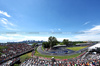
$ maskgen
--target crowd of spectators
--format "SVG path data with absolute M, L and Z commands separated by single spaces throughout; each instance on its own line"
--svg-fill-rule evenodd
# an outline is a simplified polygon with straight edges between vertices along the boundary
M 32 58 L 28 59 L 19 66 L 100 66 L 100 54 L 90 54 L 88 55 L 83 59 L 79 58 L 70 59 L 66 60 L 56 60 L 56 58 L 54 62 L 53 63 L 51 59 L 50 61 L 48 60 L 47 60 L 43 59 L 45 60 L 37 58 Z
M 1 64 L 0 66 L 10 66 L 14 64 L 15 63 L 21 59 L 18 57 L 16 58 L 14 58 L 6 62 Z
M 78 57 L 71 59 L 63 59 L 65 60 L 56 59 L 52 58 L 54 59 L 50 58 L 52 59 L 48 58 L 50 59 L 41 57 L 36 57 L 36 56 L 33 58 L 30 58 L 26 60 L 22 63 L 21 62 L 20 66 L 100 66 L 100 54 L 98 53 L 97 55 L 96 53 L 92 54 L 87 54 L 83 59 L 82 56 L 85 55 L 86 52 L 85 52 Z M 29 45 L 27 44 L 8 44 L 4 46 L 7 46 L 7 48 L 1 50 L 1 54 L 2 53 L 0 56 L 0 62 L 10 58 L 14 56 L 27 51 L 33 48 Z M 7 61 L 5 64 L 4 62 L 2 66 L 6 66 L 13 63 L 17 60 L 19 60 L 19 58 L 12 58 L 14 59 Z M 35 52 L 34 50 L 32 53 L 32 57 L 34 56 Z
M 1 54 L 2 53 L 0 56 L 0 62 L 4 62 L 3 61 L 13 57 L 19 54 L 27 51 L 32 49 L 32 47 L 30 45 L 21 43 L 19 44 L 7 44 L 2 46 L 6 46 L 7 48 L 1 50 Z

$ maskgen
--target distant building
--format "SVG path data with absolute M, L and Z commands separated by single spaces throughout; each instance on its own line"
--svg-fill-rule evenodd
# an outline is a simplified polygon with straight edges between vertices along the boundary
M 76 46 L 82 46 L 93 45 L 93 43 L 80 43 L 76 44 Z
M 43 40 L 39 41 L 31 40 L 24 40 L 26 41 L 14 42 L 7 42 L 8 44 L 15 43 L 25 43 L 29 44 L 34 43 L 40 43 L 45 42 Z

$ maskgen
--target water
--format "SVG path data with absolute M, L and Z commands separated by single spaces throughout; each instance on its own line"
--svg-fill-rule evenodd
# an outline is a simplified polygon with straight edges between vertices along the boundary
M 33 45 L 31 43 L 27 45 Z M 43 44 L 41 43 L 36 43 L 39 44 Z
M 29 44 L 27 45 L 31 45 L 33 44 Z

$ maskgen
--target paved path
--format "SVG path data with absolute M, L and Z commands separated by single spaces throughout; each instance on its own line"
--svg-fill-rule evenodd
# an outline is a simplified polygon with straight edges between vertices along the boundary
M 58 54 L 60 55 L 52 53 L 44 51 L 43 51 L 41 47 L 42 47 L 42 45 L 38 47 L 37 50 L 38 52 L 45 55 L 58 56 L 62 56 L 71 55 L 79 53 L 81 53 L 81 51 L 82 51 L 88 48 L 88 47 L 80 50 L 78 51 L 73 51 L 69 49 L 66 49 L 70 52 L 67 54 Z

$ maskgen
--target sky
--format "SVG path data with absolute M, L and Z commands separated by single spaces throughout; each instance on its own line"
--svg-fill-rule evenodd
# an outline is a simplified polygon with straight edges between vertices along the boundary
M 100 4 L 100 0 L 15 0 L 0 0 L 0 42 L 18 41 L 29 40 L 42 40 L 47 41 L 49 36 L 54 36 L 56 37 L 58 41 L 62 41 L 64 39 L 68 39 L 71 41 L 100 41 Z

